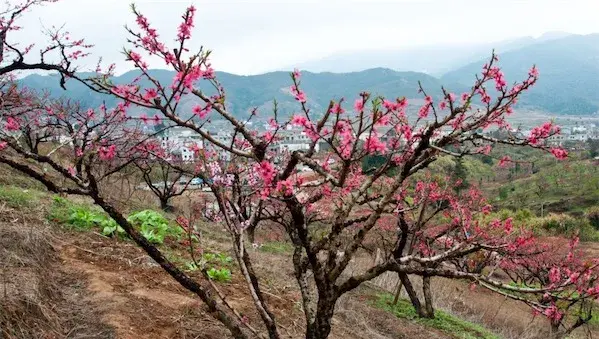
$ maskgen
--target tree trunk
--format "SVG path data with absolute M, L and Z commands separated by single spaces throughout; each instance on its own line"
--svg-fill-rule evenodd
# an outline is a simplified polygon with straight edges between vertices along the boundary
M 337 299 L 334 296 L 324 297 L 321 295 L 319 299 L 317 312 L 316 313 L 315 320 L 311 325 L 310 323 L 306 331 L 306 339 L 325 339 L 329 336 L 331 329 L 331 322 L 334 312 L 334 310 Z
M 256 227 L 257 226 L 254 225 L 250 226 L 246 229 L 246 233 L 248 238 L 248 241 L 252 244 L 256 243 L 255 242 L 255 235 Z
M 398 273 L 398 281 L 392 305 L 397 305 L 401 292 L 403 285 L 401 278 Z
M 172 212 L 174 211 L 174 207 L 168 204 L 170 197 L 161 197 L 159 198 L 160 202 L 160 206 L 163 211 L 168 212 Z
M 425 317 L 420 301 L 416 292 L 407 274 L 403 273 L 398 273 L 398 275 L 401 281 L 401 283 L 405 288 L 411 302 L 417 314 L 421 317 Z
M 423 291 L 425 302 L 425 308 L 424 317 L 426 318 L 430 318 L 430 319 L 434 318 L 434 312 L 432 295 L 431 288 L 431 277 L 429 276 L 423 276 L 422 280 L 423 286 Z

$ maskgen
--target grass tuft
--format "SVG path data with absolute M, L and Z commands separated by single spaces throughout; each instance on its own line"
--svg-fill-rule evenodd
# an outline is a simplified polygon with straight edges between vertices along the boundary
M 25 207 L 26 208 L 35 206 L 40 199 L 42 193 L 36 190 L 24 189 L 17 187 L 0 185 L 0 203 L 5 203 L 9 207 L 16 209 Z
M 409 301 L 401 298 L 396 305 L 392 305 L 393 297 L 391 294 L 379 294 L 375 302 L 375 306 L 393 314 L 399 318 L 406 319 L 430 327 L 440 330 L 450 335 L 455 338 L 468 339 L 498 339 L 499 337 L 483 327 L 464 320 L 442 311 L 436 310 L 434 319 L 429 319 L 419 318 L 415 310 Z
M 293 252 L 293 248 L 291 244 L 284 242 L 272 241 L 274 242 L 269 242 L 265 243 L 260 246 L 260 250 L 264 252 L 276 254 L 285 254 Z

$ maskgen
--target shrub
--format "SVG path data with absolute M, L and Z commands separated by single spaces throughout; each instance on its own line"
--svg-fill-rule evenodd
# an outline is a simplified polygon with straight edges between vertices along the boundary
M 599 240 L 599 235 L 596 230 L 591 225 L 588 220 L 581 218 L 577 218 L 564 214 L 554 214 L 552 213 L 545 217 L 531 220 L 530 224 L 535 231 L 543 230 L 551 234 L 556 235 L 572 236 L 576 234 L 579 236 L 581 241 L 595 241 Z
M 585 212 L 586 217 L 591 225 L 595 230 L 599 230 L 599 206 L 595 206 L 590 208 Z
M 529 220 L 534 217 L 533 213 L 528 209 L 520 209 L 515 213 L 514 218 L 515 220 L 520 221 L 525 221 Z

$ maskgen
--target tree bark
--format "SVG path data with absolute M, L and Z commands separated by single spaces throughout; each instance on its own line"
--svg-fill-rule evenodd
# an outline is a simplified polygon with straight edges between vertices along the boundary
M 429 276 L 423 276 L 422 280 L 423 286 L 423 291 L 425 303 L 425 307 L 424 316 L 426 318 L 434 319 L 434 314 L 433 301 L 431 289 L 431 277 Z
M 315 318 L 314 322 L 308 326 L 306 333 L 306 339 L 325 339 L 329 336 L 331 329 L 331 323 L 337 298 L 331 295 L 322 295 L 322 293 L 319 297 L 318 307 Z
M 255 242 L 255 236 L 256 226 L 254 225 L 250 225 L 246 230 L 247 238 L 248 236 L 248 241 L 252 244 L 256 243 Z
M 411 302 L 416 312 L 420 317 L 424 317 L 423 309 L 417 294 L 407 274 L 403 273 L 398 273 L 401 283 L 405 288 Z

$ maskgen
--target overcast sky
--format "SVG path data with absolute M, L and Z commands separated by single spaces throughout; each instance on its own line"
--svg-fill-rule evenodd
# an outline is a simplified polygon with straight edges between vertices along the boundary
M 213 51 L 213 65 L 219 70 L 240 74 L 255 74 L 326 56 L 339 51 L 370 49 L 392 49 L 441 44 L 488 42 L 523 36 L 537 36 L 548 31 L 564 31 L 580 34 L 599 32 L 599 0 L 562 0 L 441 0 L 349 1 L 332 0 L 308 1 L 211 0 L 205 1 L 161 1 L 137 0 L 138 7 L 159 30 L 161 36 L 170 41 L 174 40 L 182 12 L 186 6 L 193 4 L 198 8 L 193 43 L 195 48 L 203 45 Z M 94 45 L 93 56 L 103 56 L 106 61 L 117 62 L 119 73 L 126 70 L 120 51 L 126 42 L 125 24 L 133 25 L 134 19 L 129 10 L 127 0 L 61 0 L 57 3 L 38 8 L 25 15 L 20 24 L 26 28 L 19 36 L 35 42 L 40 42 L 39 28 L 42 23 L 46 26 L 65 24 L 75 37 L 84 37 Z

